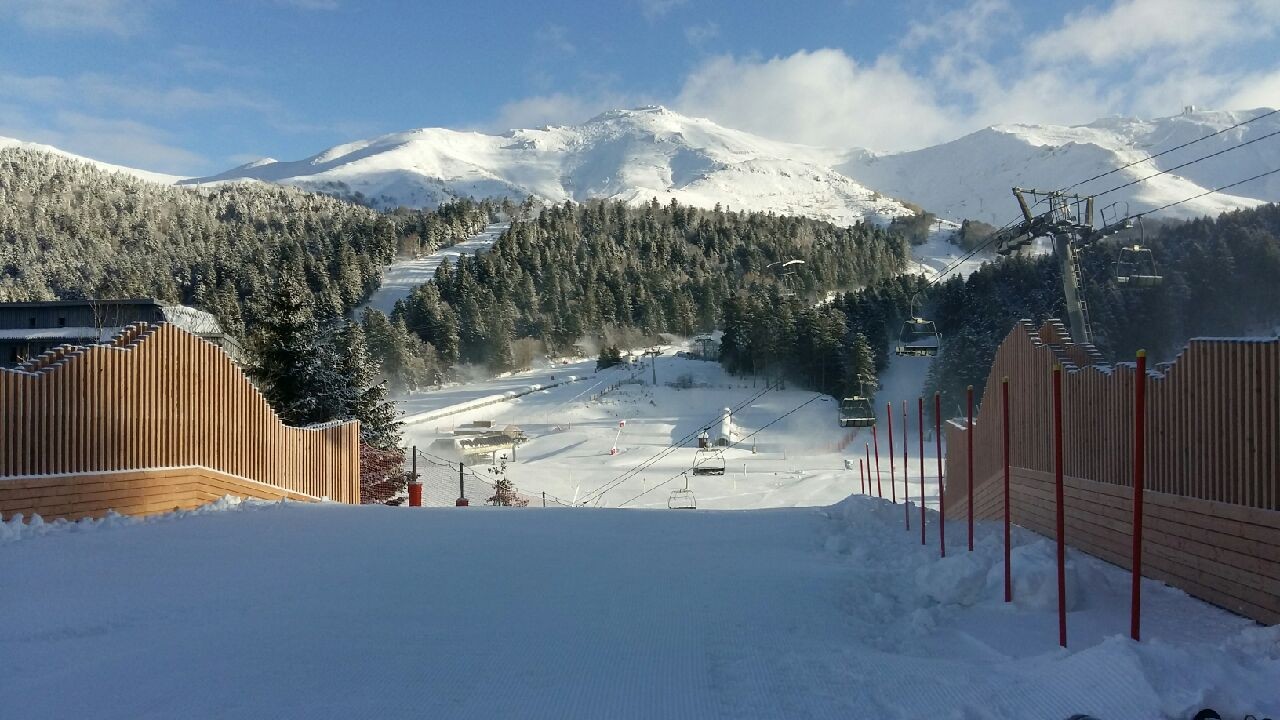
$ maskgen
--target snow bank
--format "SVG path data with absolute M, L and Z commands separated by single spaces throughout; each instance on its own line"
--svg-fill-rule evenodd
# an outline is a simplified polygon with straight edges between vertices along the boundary
M 221 512 L 277 506 L 285 501 L 267 501 L 228 495 L 192 510 L 182 510 L 142 517 L 122 515 L 111 510 L 102 518 L 85 518 L 75 521 L 60 519 L 46 521 L 37 513 L 28 519 L 20 512 L 4 521 L 0 521 L 0 545 L 52 534 L 89 532 L 148 523 L 170 522 L 176 520 Z
M 994 661 L 1009 678 L 990 698 L 991 714 L 972 717 L 1063 717 L 1086 710 L 1101 717 L 1190 717 L 1202 707 L 1214 707 L 1226 717 L 1280 713 L 1280 626 L 1265 628 L 1197 601 L 1175 589 L 1150 580 L 1144 581 L 1143 643 L 1128 639 L 1129 572 L 1068 548 L 1067 565 L 1068 650 L 1057 647 L 1056 547 L 1052 540 L 1015 527 L 1012 534 L 1013 604 L 1004 604 L 1002 526 L 992 522 L 975 523 L 975 551 L 967 552 L 966 522 L 959 518 L 947 522 L 947 558 L 939 555 L 937 513 L 928 512 L 928 545 L 920 546 L 919 511 L 913 507 L 911 532 L 905 532 L 902 506 L 856 495 L 828 509 L 831 523 L 823 545 L 828 552 L 847 556 L 856 568 L 849 606 L 862 621 L 862 640 L 881 649 L 952 657 L 970 655 L 974 661 Z M 1042 689 L 1036 698 L 1026 694 L 1032 686 Z

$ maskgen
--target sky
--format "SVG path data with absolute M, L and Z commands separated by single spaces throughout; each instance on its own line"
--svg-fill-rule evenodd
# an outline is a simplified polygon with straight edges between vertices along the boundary
M 992 124 L 1018 122 L 1075 124 L 1110 115 L 1156 117 L 1176 114 L 1189 104 L 1221 110 L 1280 106 L 1280 0 L 1118 0 L 1086 2 L 991 0 L 791 0 L 554 0 L 550 2 L 341 0 L 0 0 L 0 136 L 40 142 L 107 162 L 180 175 L 209 175 L 261 157 L 301 159 L 337 144 L 384 133 L 436 126 L 485 131 L 581 122 L 606 109 L 654 104 L 776 139 L 829 147 L 903 151 L 943 142 Z

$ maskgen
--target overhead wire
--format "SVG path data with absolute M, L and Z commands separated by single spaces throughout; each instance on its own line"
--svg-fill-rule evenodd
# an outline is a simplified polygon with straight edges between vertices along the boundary
M 691 432 L 670 444 L 645 460 L 583 496 L 579 502 L 584 505 L 596 499 L 599 495 L 607 492 L 626 480 L 632 477 L 673 453 L 696 436 L 701 429 L 715 424 L 741 410 L 773 389 L 771 385 L 767 384 L 765 389 L 730 409 L 728 413 L 723 412 L 716 418 L 705 424 L 700 424 L 699 429 Z
M 779 416 L 740 439 L 730 444 L 727 449 L 737 446 L 783 419 L 791 415 L 820 398 L 824 397 L 824 393 L 817 393 L 804 402 Z M 618 507 L 622 507 L 667 484 L 682 476 L 686 472 L 683 471 L 649 488 L 618 505 Z

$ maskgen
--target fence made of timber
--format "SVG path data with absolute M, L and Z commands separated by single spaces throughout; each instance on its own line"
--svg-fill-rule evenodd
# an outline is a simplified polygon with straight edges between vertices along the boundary
M 1174 362 L 1148 374 L 1146 394 L 1145 574 L 1261 622 L 1280 623 L 1280 339 L 1264 339 L 1194 338 Z M 1003 517 L 1003 434 L 1000 397 L 1002 379 L 1008 378 L 1010 403 L 1011 516 L 1014 523 L 1053 536 L 1053 365 L 1062 364 L 1066 539 L 1069 545 L 1129 568 L 1132 493 L 1135 365 L 1128 363 L 1104 365 L 1091 347 L 1072 345 L 1062 324 L 1051 321 L 1038 330 L 1025 320 L 1014 327 L 996 353 L 973 429 L 974 516 L 985 520 Z M 968 515 L 967 440 L 963 421 L 947 426 L 946 512 L 949 519 Z
M 345 503 L 359 503 L 359 426 L 355 421 L 300 429 L 284 425 L 260 393 L 221 349 L 170 324 L 140 324 L 128 327 L 109 344 L 58 348 L 13 370 L 0 369 L 0 515 L 58 507 L 78 507 L 75 513 L 52 513 L 65 516 L 100 515 L 108 509 L 102 502 L 130 500 L 139 507 L 151 507 L 146 496 L 173 492 L 172 487 L 156 490 L 155 473 L 133 473 L 113 478 L 115 495 L 99 502 L 74 502 L 77 492 L 91 493 L 86 482 L 73 482 L 75 476 L 91 477 L 100 485 L 104 474 L 162 469 L 201 468 L 211 473 L 162 473 L 162 477 L 189 484 L 226 476 L 262 489 L 258 497 L 326 498 Z M 151 478 L 133 484 L 134 494 L 120 484 L 135 476 Z M 68 482 L 33 482 L 51 476 L 67 477 Z M 200 492 L 217 492 L 217 482 Z

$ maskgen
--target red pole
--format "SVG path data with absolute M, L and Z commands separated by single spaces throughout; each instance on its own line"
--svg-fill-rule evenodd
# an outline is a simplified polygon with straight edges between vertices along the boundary
M 891 402 L 886 403 L 886 416 L 888 420 L 888 454 L 891 471 L 891 501 L 896 505 L 896 474 L 893 441 L 893 432 L 892 421 L 893 415 Z
M 876 426 L 873 424 L 873 439 L 875 462 L 876 484 L 878 496 L 883 500 L 881 477 L 881 473 L 879 464 L 878 443 L 878 436 Z
M 974 548 L 974 505 L 973 450 L 973 385 L 968 385 L 967 390 L 967 430 L 966 434 L 967 450 L 968 498 L 967 506 L 968 512 L 968 549 L 971 553 Z
M 903 435 L 904 483 L 904 513 L 906 530 L 910 531 L 909 486 L 908 421 L 907 408 L 907 403 L 903 399 L 902 404 L 903 419 L 902 420 Z
M 857 461 L 859 462 L 860 479 L 860 486 L 862 494 L 866 495 L 866 481 L 863 461 L 861 458 Z
M 1008 377 L 1003 377 L 1002 382 L 1002 423 L 1003 445 L 1003 496 L 1004 518 L 1004 586 L 1005 603 L 1012 602 L 1011 559 L 1011 520 L 1010 497 L 1010 441 L 1009 418 L 1009 390 Z
M 1145 465 L 1145 435 L 1146 415 L 1145 411 L 1146 383 L 1146 350 L 1138 350 L 1137 355 L 1137 364 L 1135 381 L 1134 434 L 1133 523 L 1131 614 L 1131 637 L 1135 642 L 1140 640 L 1142 538 L 1144 505 Z
M 935 391 L 935 434 L 938 474 L 939 510 L 939 537 L 941 557 L 945 557 L 945 493 L 943 479 L 943 464 L 941 444 L 941 405 L 940 392 Z
M 923 396 L 918 398 L 918 430 L 920 471 L 919 475 L 920 493 L 920 526 L 922 547 L 927 541 L 926 535 L 925 480 L 925 466 L 923 424 Z
M 1059 638 L 1061 647 L 1067 647 L 1066 606 L 1064 484 L 1063 457 L 1061 364 L 1055 364 L 1052 377 L 1054 425 L 1055 484 L 1057 567 Z
M 866 461 L 867 475 L 870 475 L 872 466 L 871 463 L 871 459 L 870 446 L 864 442 L 864 447 L 866 451 Z M 868 477 L 867 482 L 868 491 L 867 492 L 869 497 L 872 487 L 872 481 L 870 477 Z

